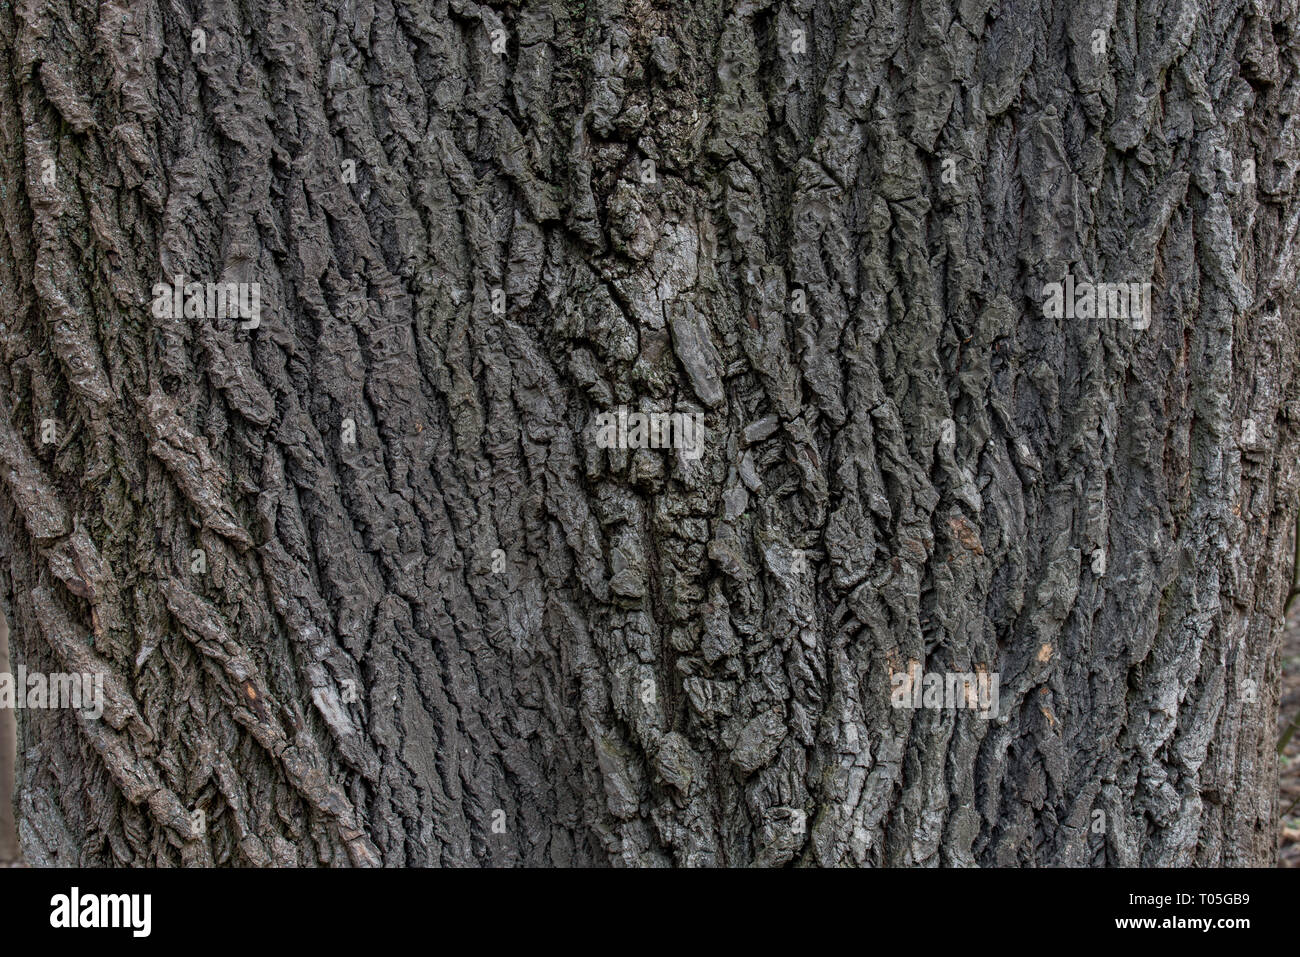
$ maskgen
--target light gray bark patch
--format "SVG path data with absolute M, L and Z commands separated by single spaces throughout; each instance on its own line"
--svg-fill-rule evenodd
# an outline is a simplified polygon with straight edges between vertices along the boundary
M 788 731 L 777 712 L 767 711 L 748 722 L 741 731 L 731 752 L 731 761 L 742 773 L 750 774 L 770 763 L 777 753 Z
M 669 304 L 668 311 L 674 349 L 687 374 L 695 393 L 706 406 L 716 407 L 722 403 L 724 395 L 720 374 L 721 359 L 712 341 L 708 318 L 690 302 L 675 302 Z

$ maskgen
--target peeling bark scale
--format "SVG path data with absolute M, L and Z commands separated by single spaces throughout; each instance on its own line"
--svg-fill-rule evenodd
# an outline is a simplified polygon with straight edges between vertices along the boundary
M 33 865 L 1185 866 L 1271 864 L 1276 846 L 1275 730 L 1282 603 L 1291 583 L 1300 409 L 1296 233 L 1300 223 L 1300 16 L 1296 0 L 803 0 L 679 3 L 645 0 L 317 0 L 307 3 L 165 5 L 152 0 L 13 0 L 0 8 L 0 590 L 12 670 L 102 678 L 102 715 L 27 701 L 14 705 L 17 846 Z

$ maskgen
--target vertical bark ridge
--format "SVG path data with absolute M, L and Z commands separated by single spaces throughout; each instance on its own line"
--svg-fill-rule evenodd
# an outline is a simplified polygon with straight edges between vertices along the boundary
M 464 0 L 293 3 L 273 10 L 27 0 L 0 11 L 0 159 L 18 174 L 0 187 L 0 289 L 10 307 L 0 328 L 0 535 L 11 562 L 0 578 L 16 658 L 32 669 L 106 671 L 106 718 L 20 711 L 20 842 L 32 862 L 93 864 L 1184 865 L 1265 863 L 1273 853 L 1277 649 L 1296 492 L 1296 46 L 1293 4 L 798 1 L 666 6 L 639 0 L 485 6 Z M 999 673 L 1002 721 L 960 711 L 891 707 L 895 675 L 923 670 Z M 702 414 L 705 453 L 595 447 L 596 415 L 618 408 Z M 262 322 L 154 317 L 150 289 L 173 278 L 260 283 Z M 1044 285 L 1078 280 L 1153 284 L 1152 325 L 1044 315 Z

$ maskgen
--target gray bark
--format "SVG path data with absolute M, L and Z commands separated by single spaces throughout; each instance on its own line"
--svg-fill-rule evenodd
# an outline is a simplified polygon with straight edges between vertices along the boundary
M 1277 656 L 1297 488 L 1297 40 L 1294 2 L 625 2 L 373 2 L 174 6 L 139 0 L 23 0 L 0 9 L 0 294 L 0 543 L 0 595 L 16 660 L 32 670 L 105 672 L 107 711 L 98 723 L 66 711 L 19 710 L 19 840 L 30 863 L 310 865 L 1234 865 L 1270 863 L 1275 852 Z M 619 407 L 704 414 L 704 455 L 596 448 L 595 416 Z M 174 277 L 261 283 L 261 324 L 153 316 L 151 287 Z M 959 709 L 893 708 L 893 678 L 916 663 L 927 671 L 998 673 L 1002 721 Z M 1153 284 L 1152 322 L 1044 316 L 1043 288 L 1069 273 L 1082 280 Z
M 14 711 L 10 709 L 0 708 L 0 866 L 20 859 L 13 800 L 15 789 L 16 750 L 17 746 L 16 721 Z M 4 616 L 0 613 L 0 674 L 11 672 L 8 645 L 8 627 Z

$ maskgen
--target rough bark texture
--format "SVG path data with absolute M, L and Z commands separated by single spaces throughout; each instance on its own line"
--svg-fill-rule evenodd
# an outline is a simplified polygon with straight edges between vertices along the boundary
M 0 708 L 0 866 L 20 859 L 13 802 L 16 762 L 16 720 L 13 711 Z M 10 673 L 7 621 L 0 612 L 0 673 Z
M 106 671 L 107 713 L 98 723 L 66 711 L 19 711 L 19 839 L 34 864 L 1241 865 L 1273 860 L 1278 624 L 1289 581 L 1300 398 L 1295 294 L 1300 43 L 1295 0 L 761 2 L 332 0 L 262 4 L 20 0 L 0 6 L 0 389 L 0 592 L 16 663 L 47 671 Z M 595 415 L 619 406 L 704 413 L 705 456 L 595 447 Z M 999 672 L 1003 721 L 964 711 L 891 708 L 891 677 L 917 661 L 930 671 Z M 150 288 L 175 276 L 261 283 L 262 325 L 152 316 Z M 1153 322 L 1044 317 L 1042 289 L 1069 271 L 1081 280 L 1154 284 Z

